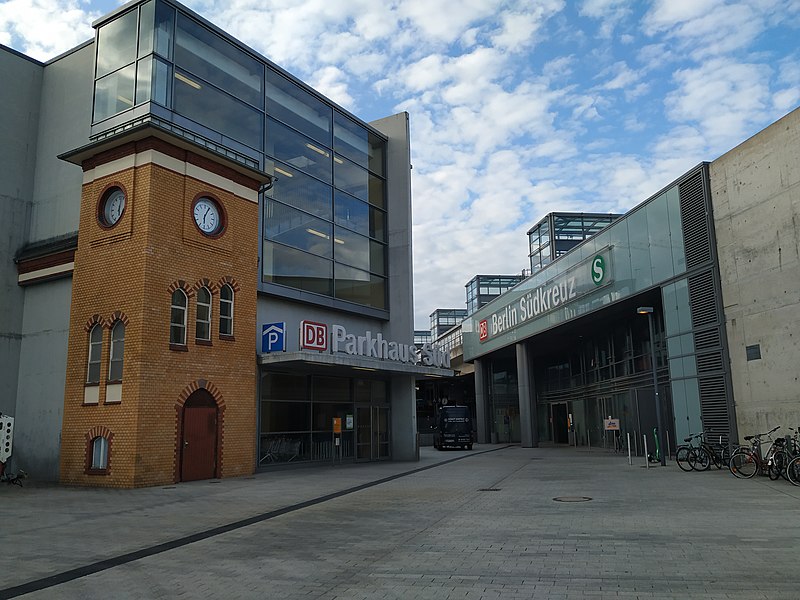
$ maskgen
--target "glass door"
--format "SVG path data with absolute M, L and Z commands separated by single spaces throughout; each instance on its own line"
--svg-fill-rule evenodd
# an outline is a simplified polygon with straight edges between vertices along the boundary
M 390 411 L 388 407 L 361 405 L 356 405 L 356 460 L 361 461 L 381 460 L 390 458 L 390 436 L 389 432 L 390 416 Z

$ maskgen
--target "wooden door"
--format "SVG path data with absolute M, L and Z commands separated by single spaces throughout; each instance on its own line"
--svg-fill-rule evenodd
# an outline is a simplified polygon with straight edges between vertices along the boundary
M 181 471 L 181 481 L 187 481 L 207 479 L 216 477 L 217 451 L 217 408 L 213 398 L 206 390 L 198 390 L 189 397 L 184 407 L 183 418 L 183 429 Z

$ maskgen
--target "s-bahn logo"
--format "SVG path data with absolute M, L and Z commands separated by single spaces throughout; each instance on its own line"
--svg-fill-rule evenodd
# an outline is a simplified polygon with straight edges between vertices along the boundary
M 323 352 L 328 350 L 328 325 L 309 321 L 301 321 L 300 334 L 300 345 L 301 349 L 308 349 Z
M 479 341 L 482 342 L 486 340 L 489 336 L 488 327 L 488 323 L 486 319 L 479 321 Z
M 591 278 L 594 284 L 597 286 L 601 285 L 605 277 L 606 269 L 606 265 L 604 257 L 601 255 L 596 255 L 591 264 Z

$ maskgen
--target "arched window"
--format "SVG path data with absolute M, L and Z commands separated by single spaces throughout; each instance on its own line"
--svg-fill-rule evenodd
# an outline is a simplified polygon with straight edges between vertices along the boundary
M 211 292 L 205 287 L 198 289 L 197 297 L 196 332 L 196 340 L 211 341 L 211 316 L 212 311 L 211 300 Z
M 100 380 L 101 357 L 103 332 L 101 324 L 97 323 L 92 328 L 89 335 L 88 362 L 86 384 L 98 384 Z
M 180 289 L 173 291 L 172 298 L 170 328 L 170 344 L 186 345 L 186 328 L 187 298 L 185 293 Z
M 92 456 L 91 469 L 96 470 L 106 470 L 108 463 L 108 440 L 103 437 L 97 437 L 92 440 Z
M 220 311 L 219 334 L 222 335 L 233 336 L 234 296 L 234 291 L 230 285 L 226 284 L 220 289 Z
M 121 321 L 116 321 L 111 332 L 110 358 L 110 362 L 108 380 L 114 382 L 122 381 L 123 373 L 123 362 L 125 334 L 125 324 Z

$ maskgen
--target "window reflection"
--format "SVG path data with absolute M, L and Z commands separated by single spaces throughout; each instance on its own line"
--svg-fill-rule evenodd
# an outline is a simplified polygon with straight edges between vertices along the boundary
M 126 14 L 104 25 L 98 29 L 97 40 L 97 55 L 96 78 L 101 77 L 133 62 L 136 57 L 136 44 L 138 15 L 135 9 Z
M 385 242 L 385 213 L 378 209 L 360 200 L 354 198 L 337 190 L 335 194 L 335 219 L 336 224 L 380 240 Z
M 236 140 L 257 149 L 261 149 L 262 114 L 202 81 L 186 73 L 176 69 L 174 76 L 174 110 L 178 113 Z
M 379 137 L 353 121 L 337 112 L 334 119 L 334 147 L 336 152 L 346 157 L 365 168 L 384 177 L 384 150 L 385 142 Z
M 305 252 L 277 244 L 269 241 L 265 241 L 263 252 L 264 260 L 263 281 L 330 296 L 333 294 L 332 275 L 332 261 Z
M 271 69 L 267 69 L 266 81 L 267 113 L 277 119 L 329 147 L 331 143 L 331 119 L 332 109 L 314 96 Z
M 331 155 L 329 150 L 268 117 L 267 121 L 266 144 L 266 153 L 277 159 L 329 183 L 331 182 Z
M 268 239 L 328 258 L 332 256 L 332 225 L 307 213 L 268 199 L 265 205 L 265 231 Z
M 336 156 L 334 160 L 335 164 L 335 187 L 380 208 L 385 208 L 385 202 L 383 184 L 383 180 L 346 159 Z
M 225 90 L 236 97 L 252 105 L 263 109 L 263 93 L 262 89 L 263 65 L 257 60 L 184 15 L 179 14 L 177 22 L 175 45 L 175 64 L 182 67 L 199 77 Z
M 386 279 L 351 267 L 337 264 L 335 268 L 335 298 L 382 309 L 386 309 Z
M 335 231 L 334 246 L 335 260 L 353 266 L 380 274 L 384 274 L 385 269 L 384 262 L 384 245 L 342 228 L 336 226 Z
M 330 186 L 315 179 L 288 165 L 269 160 L 267 168 L 275 175 L 275 182 L 271 189 L 267 191 L 267 196 L 277 199 L 282 202 L 329 220 L 331 219 L 331 200 L 332 190 Z
M 103 120 L 118 113 L 133 107 L 134 103 L 135 71 L 136 65 L 132 64 L 95 82 L 95 95 L 94 118 L 95 122 Z

